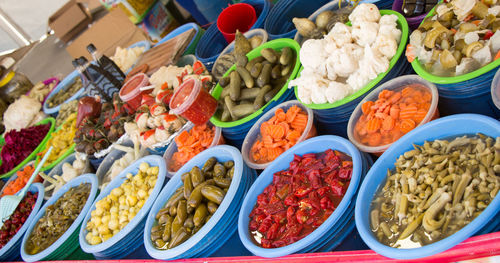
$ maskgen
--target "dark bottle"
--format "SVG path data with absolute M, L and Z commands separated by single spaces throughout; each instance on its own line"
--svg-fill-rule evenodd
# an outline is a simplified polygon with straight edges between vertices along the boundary
M 88 75 L 87 77 L 87 73 L 84 69 L 83 66 L 82 66 L 78 63 L 77 59 L 76 59 L 72 61 L 72 64 L 75 68 L 80 74 L 81 79 L 84 87 L 88 85 L 90 83 L 90 79 Z
M 84 75 L 87 76 L 92 84 L 87 86 L 87 95 L 92 96 L 99 95 L 104 102 L 111 102 L 112 100 L 113 94 L 119 92 L 121 86 L 116 86 L 112 80 L 114 79 L 112 75 L 108 72 L 104 70 L 100 67 L 88 62 L 87 58 L 83 57 L 78 58 L 78 63 L 84 71 Z
M 110 73 L 114 78 L 113 82 L 117 85 L 121 87 L 124 83 L 123 83 L 126 76 L 125 75 L 117 65 L 108 57 L 104 55 L 97 51 L 96 47 L 92 44 L 87 45 L 87 49 L 92 56 L 93 58 L 99 65 L 101 67 L 106 71 Z

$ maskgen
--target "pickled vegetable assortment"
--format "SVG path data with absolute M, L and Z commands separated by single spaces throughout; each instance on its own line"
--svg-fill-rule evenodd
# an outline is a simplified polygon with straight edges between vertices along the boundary
M 230 186 L 234 172 L 234 161 L 227 161 L 223 163 L 218 162 L 216 157 L 209 158 L 201 169 L 195 165 L 189 172 L 182 175 L 183 186 L 177 189 L 167 202 L 164 208 L 159 211 L 156 216 L 157 223 L 151 230 L 151 239 L 155 247 L 159 249 L 170 249 L 183 243 L 198 231 L 209 221 L 211 217 L 216 211 L 223 200 L 227 191 Z
M 77 112 L 78 106 L 78 100 L 74 100 L 67 103 L 62 104 L 56 118 L 56 125 L 54 126 L 58 127 L 64 123 L 69 116 L 70 115 Z
M 299 106 L 294 105 L 285 112 L 284 110 L 280 108 L 276 111 L 274 116 L 267 121 L 262 123 L 260 127 L 260 136 L 253 145 L 250 150 L 250 158 L 257 163 L 264 163 L 271 162 L 288 149 L 295 145 L 304 132 L 308 122 L 308 115 Z M 313 126 L 313 130 L 308 137 L 311 137 L 315 135 L 316 131 Z
M 311 153 L 301 156 L 295 155 L 288 170 L 279 171 L 274 174 L 273 182 L 257 197 L 257 202 L 250 214 L 249 230 L 255 242 L 264 248 L 273 248 L 282 247 L 293 243 L 303 238 L 315 230 L 330 216 L 341 201 L 349 185 L 353 168 L 352 158 L 341 152 L 330 149 L 320 153 Z
M 65 123 L 53 133 L 52 132 L 51 137 L 47 142 L 45 150 L 40 153 L 39 156 L 44 156 L 48 149 L 52 146 L 53 150 L 47 160 L 44 164 L 44 167 L 48 166 L 62 156 L 74 142 L 73 141 L 76 131 L 76 113 L 73 113 L 67 118 Z
M 177 146 L 178 150 L 173 154 L 171 159 L 169 162 L 169 169 L 172 171 L 176 171 L 180 168 L 196 155 L 211 146 L 213 142 L 215 134 L 215 126 L 210 127 L 207 123 L 202 125 L 196 125 L 190 130 L 181 132 L 175 139 Z
M 435 14 L 425 19 L 418 29 L 412 32 L 406 54 L 410 62 L 417 58 L 422 65 L 432 74 L 440 76 L 456 76 L 465 74 L 476 70 L 497 59 L 500 55 L 500 34 L 498 30 L 500 23 L 498 18 L 500 3 L 493 1 L 465 0 L 454 0 L 437 5 L 435 9 Z
M 3 225 L 0 229 L 0 249 L 2 249 L 12 238 L 20 229 L 26 221 L 33 209 L 35 205 L 38 195 L 38 193 L 27 192 L 26 196 L 23 199 L 9 219 L 6 220 Z
M 372 204 L 370 218 L 372 231 L 380 242 L 391 247 L 404 248 L 411 248 L 418 247 L 433 243 L 454 234 L 476 218 L 490 203 L 497 194 L 500 186 L 500 137 L 494 138 L 479 134 L 475 136 L 464 136 L 449 140 L 437 140 L 430 142 L 425 142 L 422 146 L 415 145 L 414 149 L 406 152 L 398 158 L 393 171 L 388 171 L 385 185 L 378 191 Z
M 68 88 L 59 90 L 58 92 L 48 99 L 46 103 L 50 108 L 55 107 L 63 103 L 70 98 L 83 87 L 83 85 L 80 76 L 76 77 L 74 81 Z
M 226 122 L 235 121 L 245 117 L 258 110 L 271 100 L 284 86 L 295 67 L 295 51 L 289 47 L 285 47 L 279 51 L 269 48 L 262 49 L 259 56 L 249 61 L 245 55 L 236 56 L 236 69 L 227 76 L 220 79 L 219 84 L 223 89 L 219 97 L 220 109 L 218 115 L 221 121 Z
M 91 212 L 91 217 L 86 226 L 88 233 L 85 238 L 90 245 L 96 245 L 104 242 L 118 233 L 131 221 L 141 209 L 153 191 L 156 184 L 159 171 L 159 166 L 150 167 L 148 163 L 144 162 L 140 164 L 138 173 L 135 176 L 130 173 L 126 175 L 127 179 L 118 187 L 113 189 L 110 194 L 98 201 L 95 205 L 96 209 Z
M 354 133 L 355 139 L 366 145 L 375 146 L 387 145 L 395 141 L 419 125 L 426 116 L 431 106 L 432 96 L 429 90 L 424 86 L 420 84 L 409 84 L 393 91 L 387 89 L 380 92 L 376 101 L 366 101 L 361 107 L 363 113 L 355 124 Z
M 47 207 L 45 213 L 35 226 L 28 239 L 26 245 L 26 252 L 31 255 L 37 254 L 45 250 L 60 238 L 70 227 L 78 216 L 85 205 L 90 194 L 91 187 L 90 184 L 86 183 L 70 189 L 65 193 L 53 204 Z

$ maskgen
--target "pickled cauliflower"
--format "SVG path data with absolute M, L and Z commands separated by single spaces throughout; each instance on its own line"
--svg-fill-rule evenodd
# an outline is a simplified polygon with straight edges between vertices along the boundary
M 290 86 L 297 86 L 299 99 L 304 103 L 308 104 L 312 103 L 316 104 L 331 103 L 341 100 L 359 90 L 380 74 L 388 70 L 390 61 L 396 53 L 401 37 L 401 31 L 397 27 L 397 15 L 387 15 L 381 16 L 377 7 L 372 4 L 359 4 L 349 16 L 352 26 L 336 23 L 332 29 L 323 39 L 307 40 L 303 45 L 300 51 L 300 58 L 304 69 L 301 73 L 300 77 L 290 82 Z

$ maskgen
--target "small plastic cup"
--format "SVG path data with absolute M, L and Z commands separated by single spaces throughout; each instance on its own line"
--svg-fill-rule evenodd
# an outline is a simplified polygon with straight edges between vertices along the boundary
M 167 176 L 168 178 L 172 178 L 181 167 L 179 167 L 179 169 L 173 169 L 172 164 L 173 160 L 172 159 L 173 154 L 178 151 L 177 142 L 176 144 L 175 140 L 170 143 L 163 156 L 164 159 L 167 165 Z M 225 143 L 225 141 L 222 135 L 222 129 L 219 127 L 215 127 L 215 130 L 214 137 L 211 144 L 207 149 L 217 145 L 221 145 Z M 191 123 L 190 123 L 182 130 L 190 131 L 195 125 Z M 209 128 L 214 127 L 212 126 L 214 125 L 209 122 L 207 124 Z
M 147 75 L 143 73 L 138 73 L 130 79 L 124 84 L 120 90 L 119 94 L 120 98 L 134 109 L 139 108 L 142 98 L 142 94 L 147 94 L 152 92 L 152 89 L 141 91 L 140 88 L 150 85 L 149 79 Z
M 187 80 L 177 89 L 172 98 L 169 105 L 171 114 L 181 115 L 196 125 L 201 125 L 206 123 L 212 116 L 215 112 L 217 107 L 217 102 L 215 98 L 203 88 L 201 82 L 197 79 L 192 78 Z
M 253 6 L 245 3 L 239 3 L 237 4 L 231 5 L 222 11 L 217 19 L 217 26 L 219 30 L 223 35 L 227 42 L 231 43 L 235 38 L 236 29 L 243 33 L 247 32 L 253 26 L 257 19 L 255 10 Z
M 388 144 L 375 146 L 370 146 L 360 142 L 354 134 L 354 130 L 355 126 L 362 114 L 362 110 L 361 108 L 363 104 L 368 101 L 376 101 L 380 92 L 384 90 L 401 91 L 405 86 L 413 84 L 419 84 L 430 92 L 432 97 L 431 101 L 431 105 L 425 117 L 420 123 L 416 124 L 415 128 L 431 121 L 439 117 L 439 112 L 437 108 L 439 97 L 437 87 L 432 83 L 424 79 L 417 75 L 405 75 L 393 79 L 381 85 L 369 93 L 357 106 L 350 117 L 347 130 L 349 140 L 359 149 L 364 152 L 370 153 L 379 156 L 387 150 L 394 142 Z
M 256 140 L 261 138 L 260 128 L 263 122 L 267 121 L 274 116 L 276 111 L 280 108 L 284 110 L 285 112 L 294 105 L 298 106 L 301 110 L 307 114 L 308 118 L 306 127 L 298 140 L 296 144 L 297 144 L 318 134 L 314 125 L 314 115 L 312 109 L 305 106 L 295 99 L 291 101 L 287 101 L 280 104 L 270 110 L 259 118 L 255 124 L 251 128 L 244 139 L 241 152 L 244 161 L 250 168 L 259 170 L 263 170 L 273 162 L 261 163 L 256 163 L 251 156 L 250 151 Z

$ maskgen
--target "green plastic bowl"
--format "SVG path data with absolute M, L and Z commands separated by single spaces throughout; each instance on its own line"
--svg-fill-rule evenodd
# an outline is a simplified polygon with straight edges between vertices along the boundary
M 0 178 L 7 178 L 9 177 L 27 164 L 27 163 L 35 158 L 37 153 L 41 151 L 45 146 L 50 137 L 50 136 L 54 129 L 55 125 L 55 119 L 51 117 L 49 117 L 37 123 L 35 126 L 46 124 L 50 123 L 50 127 L 45 137 L 40 144 L 36 147 L 34 151 L 20 163 L 14 168 L 8 172 L 4 174 L 0 175 Z M 5 143 L 4 139 L 2 136 L 0 143 L 1 144 L 3 148 L 4 143 Z M 1 152 L 1 148 L 0 146 L 0 150 Z M 1 166 L 1 161 L 0 164 Z
M 295 66 L 288 80 L 278 93 L 268 102 L 261 108 L 250 115 L 236 121 L 226 122 L 221 121 L 219 116 L 213 115 L 210 120 L 216 127 L 228 128 L 237 126 L 245 123 L 261 115 L 268 106 L 282 96 L 288 88 L 289 81 L 295 78 L 298 73 L 301 66 L 299 54 L 300 52 L 300 45 L 295 41 L 291 39 L 277 39 L 272 41 L 265 43 L 258 47 L 254 49 L 246 55 L 248 57 L 249 61 L 259 56 L 261 50 L 267 48 L 271 48 L 275 50 L 280 50 L 285 47 L 290 47 L 295 51 L 296 55 L 296 61 Z M 222 87 L 218 83 L 215 88 L 211 93 L 214 98 L 218 100 L 222 91 Z M 228 76 L 230 73 L 236 69 L 236 65 L 234 65 L 222 76 L 224 77 Z
M 457 76 L 449 77 L 445 77 L 434 75 L 425 70 L 425 69 L 416 57 L 411 64 L 415 72 L 424 79 L 433 83 L 440 84 L 450 84 L 462 82 L 467 81 L 480 76 L 500 66 L 500 59 L 497 59 L 482 67 L 472 72 L 465 74 Z M 435 6 L 423 20 L 422 23 L 429 17 L 433 16 L 435 13 Z
M 44 172 L 45 171 L 50 170 L 75 151 L 75 147 L 76 145 L 74 142 L 60 157 L 53 162 L 47 165 L 47 163 L 42 167 L 40 171 Z M 35 163 L 35 167 L 37 166 L 41 159 L 42 158 L 38 155 L 37 154 Z M 54 132 L 54 133 L 60 131 L 61 129 L 64 124 L 63 122 Z M 43 148 L 43 149 L 40 150 L 40 153 L 44 151 L 47 147 L 46 143 Z M 49 139 L 52 138 L 52 133 L 50 137 Z
M 303 103 L 300 99 L 298 95 L 298 88 L 296 85 L 294 88 L 295 94 L 297 98 L 301 103 L 310 108 L 318 110 L 334 108 L 343 105 L 352 101 L 356 99 L 372 89 L 374 87 L 392 70 L 394 66 L 402 55 L 406 48 L 406 44 L 408 39 L 409 31 L 408 23 L 404 17 L 399 13 L 395 11 L 391 10 L 380 10 L 380 15 L 390 15 L 392 14 L 398 17 L 397 23 L 400 30 L 402 31 L 401 38 L 397 51 L 393 58 L 390 60 L 389 69 L 385 72 L 380 74 L 366 85 L 362 88 L 356 92 L 348 96 L 341 100 L 331 103 L 315 104 L 313 103 L 309 104 Z M 350 25 L 350 22 L 347 24 Z

